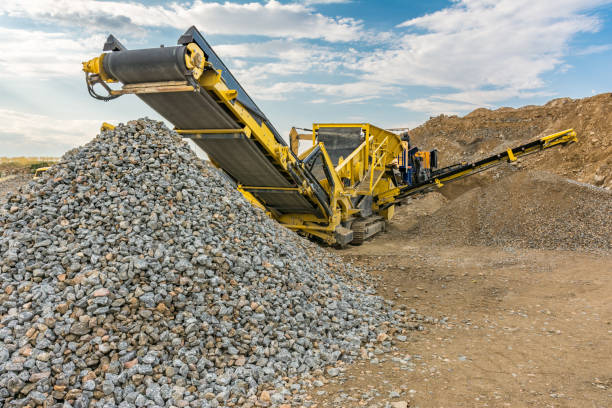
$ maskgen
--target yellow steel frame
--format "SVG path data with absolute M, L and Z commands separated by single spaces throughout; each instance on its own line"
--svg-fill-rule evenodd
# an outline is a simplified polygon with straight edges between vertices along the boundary
M 221 103 L 244 125 L 244 129 L 176 129 L 177 133 L 199 135 L 219 133 L 233 133 L 242 132 L 248 137 L 256 140 L 265 150 L 277 166 L 285 170 L 291 165 L 294 169 L 300 167 L 294 155 L 290 153 L 289 147 L 279 143 L 265 123 L 259 123 L 253 118 L 248 110 L 236 99 L 237 91 L 228 89 L 221 76 L 221 71 L 209 69 L 203 72 L 198 80 L 200 86 L 208 92 L 215 95 L 217 100 Z M 320 218 L 310 214 L 269 214 L 288 227 L 320 238 L 331 244 L 335 242 L 334 231 L 341 222 L 349 217 L 352 207 L 349 197 L 344 194 L 342 182 L 336 173 L 323 144 L 321 144 L 322 155 L 327 165 L 332 171 L 333 187 L 327 186 L 327 192 L 331 199 L 328 204 L 332 211 L 332 215 L 327 218 Z M 238 190 L 252 203 L 261 208 L 266 208 L 250 191 L 258 189 L 265 189 L 265 187 L 250 186 L 251 187 L 239 186 Z M 321 206 L 312 189 L 306 185 L 286 191 L 298 191 L 315 203 Z
M 254 138 L 266 151 L 276 165 L 285 170 L 289 168 L 290 163 L 295 168 L 300 168 L 294 155 L 290 154 L 288 146 L 281 145 L 275 138 L 272 132 L 265 123 L 259 124 L 239 101 L 235 99 L 235 93 L 230 92 L 221 77 L 220 72 L 214 71 L 205 71 L 200 78 L 199 82 L 202 87 L 213 94 L 245 125 L 243 129 L 224 129 L 220 131 L 215 129 L 199 129 L 194 132 L 187 129 L 178 129 L 179 133 L 187 134 L 192 133 L 202 134 L 211 133 L 234 133 L 243 131 L 247 137 Z M 319 218 L 309 214 L 279 214 L 269 213 L 276 219 L 291 229 L 300 230 L 308 234 L 317 236 L 329 243 L 335 243 L 334 231 L 341 221 L 340 207 L 347 205 L 340 196 L 337 186 L 341 186 L 339 179 L 333 191 L 327 191 L 331 199 L 329 204 L 332 211 L 332 216 L 327 218 Z M 300 186 L 298 191 L 315 203 L 321 205 L 315 195 L 313 190 L 307 186 Z M 239 190 L 248 200 L 257 206 L 264 207 L 263 203 L 256 199 L 254 195 L 241 186 Z M 327 153 L 323 150 L 323 155 L 329 161 Z M 253 190 L 258 186 L 252 186 L 249 190 Z
M 348 185 L 343 188 L 343 196 L 354 197 L 358 195 L 378 195 L 394 187 L 393 182 L 386 172 L 387 168 L 402 151 L 403 147 L 400 136 L 388 131 L 367 123 L 316 123 L 312 125 L 313 133 L 313 140 L 316 144 L 317 131 L 324 128 L 360 128 L 364 135 L 364 140 L 347 158 L 340 158 L 335 168 L 338 177 L 342 180 L 348 180 Z M 343 219 L 348 219 L 360 211 L 349 207 L 343 215 Z M 393 216 L 393 208 L 388 208 L 378 213 L 388 220 Z M 305 157 L 310 152 L 311 148 L 299 157 Z M 378 210 L 378 206 L 374 206 L 374 211 Z

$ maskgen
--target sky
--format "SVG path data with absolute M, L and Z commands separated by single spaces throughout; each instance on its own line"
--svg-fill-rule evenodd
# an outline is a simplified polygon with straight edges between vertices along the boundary
M 384 128 L 414 127 L 441 113 L 463 115 L 479 107 L 495 108 L 540 104 L 558 97 L 581 98 L 612 90 L 612 0 L 383 0 L 246 0 L 165 2 L 161 1 L 39 0 L 2 0 L 0 8 L 0 156 L 56 156 L 95 137 L 102 122 L 118 123 L 145 116 L 156 119 L 162 118 L 132 94 L 104 103 L 88 96 L 80 63 L 99 55 L 106 37 L 112 33 L 129 49 L 175 45 L 181 34 L 195 24 L 223 61 L 284 137 L 292 126 L 309 128 L 313 122 L 368 122 Z

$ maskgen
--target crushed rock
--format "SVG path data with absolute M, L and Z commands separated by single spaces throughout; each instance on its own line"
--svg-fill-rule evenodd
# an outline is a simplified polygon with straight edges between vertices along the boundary
M 372 348 L 382 330 L 406 334 L 405 312 L 391 310 L 392 303 L 375 296 L 366 276 L 328 252 L 284 228 L 245 201 L 220 172 L 198 159 L 183 140 L 160 122 L 141 119 L 103 132 L 89 143 L 68 153 L 40 179 L 26 184 L 19 193 L 9 194 L 0 219 L 0 406 L 106 407 L 175 406 L 185 407 L 254 406 L 262 391 L 269 390 L 275 403 L 299 398 L 313 373 L 359 357 L 362 346 Z
M 423 219 L 409 233 L 438 243 L 457 245 L 508 246 L 547 249 L 594 250 L 610 250 L 612 246 L 612 192 L 602 188 L 539 171 L 518 171 L 485 187 L 476 187 L 449 202 L 429 217 Z

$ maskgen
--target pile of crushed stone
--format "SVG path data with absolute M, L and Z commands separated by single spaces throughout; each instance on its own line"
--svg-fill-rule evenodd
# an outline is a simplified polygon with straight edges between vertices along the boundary
M 583 250 L 610 250 L 612 246 L 612 192 L 602 188 L 578 182 L 540 171 L 518 171 L 488 186 L 474 188 L 448 203 L 429 217 L 421 221 L 410 233 L 441 244 L 496 246 L 510 246 L 526 248 Z
M 195 407 L 274 405 L 291 400 L 296 403 L 311 385 L 312 373 L 338 375 L 337 362 L 348 362 L 375 347 L 389 350 L 396 339 L 405 340 L 406 330 L 414 328 L 401 311 L 395 311 L 366 284 L 352 284 L 363 277 L 329 253 L 281 226 L 244 200 L 221 173 L 201 161 L 177 135 L 160 123 L 142 119 L 103 132 L 86 145 L 68 153 L 39 180 L 32 182 L 8 197 L 0 221 L 0 406 Z

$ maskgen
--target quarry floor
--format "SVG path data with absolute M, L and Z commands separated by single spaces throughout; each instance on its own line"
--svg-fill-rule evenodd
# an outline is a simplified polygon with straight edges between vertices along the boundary
M 309 392 L 308 399 L 317 407 L 384 407 L 388 402 L 400 407 L 611 407 L 612 403 L 612 254 L 511 248 L 453 246 L 452 241 L 443 247 L 405 236 L 407 231 L 420 217 L 427 217 L 440 206 L 433 200 L 424 198 L 400 209 L 387 232 L 361 246 L 333 252 L 349 262 L 366 267 L 369 273 L 379 277 L 378 294 L 427 316 L 448 319 L 446 323 L 424 324 L 424 330 L 410 332 L 406 342 L 397 342 L 397 351 L 377 356 L 377 361 L 361 360 L 345 368 L 343 373 Z M 4 191 L 15 188 L 12 182 Z
M 409 407 L 611 407 L 612 403 L 612 260 L 611 254 L 508 248 L 442 246 L 406 238 L 405 232 L 414 220 L 427 216 L 435 209 L 429 199 L 423 199 L 402 208 L 387 232 L 360 246 L 334 252 L 347 260 L 365 267 L 381 280 L 377 290 L 378 294 L 427 316 L 439 318 L 448 317 L 448 324 L 424 324 L 425 331 L 411 333 L 405 343 L 398 342 L 397 351 L 378 357 L 379 362 L 361 361 L 347 367 L 343 378 L 329 382 L 311 394 L 318 407 L 383 406 L 387 403 L 405 401 Z M 404 363 L 409 355 L 412 365 Z

